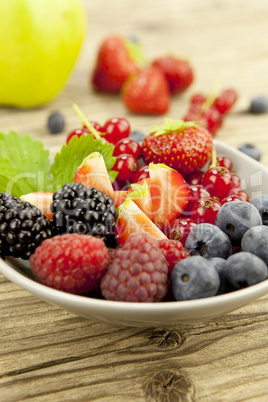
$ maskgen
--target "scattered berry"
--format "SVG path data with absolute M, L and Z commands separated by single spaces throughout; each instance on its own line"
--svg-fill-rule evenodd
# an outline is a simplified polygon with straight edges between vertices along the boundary
M 65 120 L 63 114 L 59 112 L 55 112 L 51 113 L 48 119 L 47 126 L 50 133 L 55 134 L 60 133 L 64 130 L 65 124 Z
M 131 235 L 122 248 L 117 250 L 116 255 L 109 266 L 107 271 L 101 281 L 101 293 L 105 299 L 110 300 L 133 302 L 154 302 L 161 301 L 167 293 L 167 276 L 168 272 L 167 263 L 163 253 L 159 248 L 158 242 L 144 233 L 136 234 Z
M 261 217 L 256 207 L 249 202 L 241 201 L 234 201 L 223 204 L 218 212 L 215 223 L 221 230 L 227 234 L 230 239 L 233 246 L 240 246 L 241 240 L 245 232 L 252 227 L 255 226 L 261 225 L 262 223 Z
M 254 145 L 250 144 L 244 144 L 240 146 L 239 145 L 238 150 L 258 161 L 262 158 L 261 157 L 262 154 L 260 149 Z
M 80 234 L 66 234 L 53 237 L 43 242 L 43 244 L 36 249 L 34 254 L 30 258 L 30 263 L 34 274 L 39 282 L 50 287 L 70 293 L 79 294 L 83 294 L 88 293 L 94 290 L 99 286 L 101 278 L 106 270 L 110 260 L 109 253 L 107 248 L 102 240 L 91 236 Z
M 115 145 L 116 144 L 123 138 L 125 138 L 129 136 L 131 131 L 129 122 L 124 118 L 118 117 L 114 117 L 108 120 L 107 120 L 103 126 L 104 138 L 109 142 Z
M 236 289 L 241 289 L 258 283 L 267 279 L 267 267 L 263 260 L 251 253 L 242 251 L 232 255 L 227 260 L 226 264 L 224 268 L 224 274 L 226 278 L 231 284 Z
M 185 250 L 181 242 L 177 240 L 163 239 L 164 240 L 159 240 L 159 247 L 163 252 L 168 264 L 168 270 L 170 275 L 172 271 L 177 262 L 178 262 L 183 259 L 189 257 L 189 253 L 185 251 Z
M 250 103 L 249 112 L 255 114 L 262 114 L 267 112 L 268 110 L 268 97 L 264 96 L 257 96 L 252 99 Z
M 87 234 L 105 239 L 111 237 L 114 232 L 115 221 L 117 217 L 117 210 L 111 197 L 98 190 L 93 187 L 85 187 L 80 183 L 70 183 L 64 185 L 61 190 L 56 191 L 53 196 L 53 202 L 51 205 L 51 210 L 53 213 L 53 222 L 60 232 Z
M 199 255 L 205 258 L 210 259 L 216 257 L 226 258 L 231 255 L 232 249 L 231 243 L 227 235 L 223 231 L 213 224 L 204 223 L 195 226 L 191 231 L 186 239 L 185 248 L 191 255 Z
M 192 83 L 194 79 L 193 69 L 192 68 L 188 61 L 179 59 L 175 57 L 171 56 L 164 56 L 160 57 L 153 61 L 152 65 L 160 69 L 163 73 L 168 83 L 169 87 L 170 93 L 173 94 L 185 91 Z
M 225 89 L 227 90 L 223 90 L 221 94 L 215 100 L 213 106 L 223 115 L 229 112 L 237 100 L 238 96 L 236 91 L 232 89 Z
M 122 90 L 122 99 L 126 107 L 131 111 L 135 113 L 150 114 L 163 114 L 167 112 L 170 105 L 170 94 L 168 84 L 162 72 L 157 67 L 148 67 L 133 75 L 124 83 Z
M 29 259 L 37 247 L 46 239 L 55 235 L 55 230 L 51 222 L 44 216 L 40 210 L 28 202 L 22 200 L 7 193 L 0 193 L 0 252 L 5 256 L 11 256 L 17 258 L 21 258 L 25 260 Z
M 251 202 L 257 209 L 259 212 L 262 219 L 262 224 L 264 225 L 268 225 L 268 195 L 261 195 L 253 198 L 253 199 Z
M 171 277 L 173 292 L 176 300 L 180 301 L 198 299 L 216 295 L 220 284 L 219 276 L 214 267 L 210 264 L 208 260 L 200 256 L 196 256 L 184 259 L 177 264 L 173 270 Z

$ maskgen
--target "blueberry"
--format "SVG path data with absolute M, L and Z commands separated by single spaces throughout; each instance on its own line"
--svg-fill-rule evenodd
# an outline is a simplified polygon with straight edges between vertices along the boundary
M 251 113 L 258 114 L 262 114 L 267 112 L 268 108 L 268 97 L 262 96 L 255 96 L 251 101 L 249 111 Z
M 256 207 L 252 204 L 248 202 L 244 201 L 232 201 L 222 205 L 217 214 L 215 224 L 224 232 L 228 235 L 233 246 L 240 246 L 241 240 L 245 232 L 250 228 L 254 226 L 261 225 L 262 223 L 261 217 Z
M 243 251 L 233 255 L 228 258 L 224 270 L 224 274 L 227 280 L 233 285 L 235 289 L 241 289 L 258 283 L 264 281 L 267 277 L 268 272 L 267 267 L 263 260 L 251 253 Z
M 216 270 L 218 273 L 220 280 L 220 285 L 217 294 L 224 294 L 230 292 L 234 290 L 234 287 L 227 281 L 224 270 L 226 263 L 227 260 L 219 257 L 215 257 L 211 259 L 210 258 L 209 262 Z
M 56 112 L 51 113 L 48 119 L 48 121 L 47 126 L 49 131 L 53 134 L 61 133 L 63 130 L 65 126 L 65 121 L 64 117 L 61 113 L 56 111 Z
M 177 263 L 174 268 L 171 275 L 172 288 L 175 299 L 179 301 L 196 299 L 214 296 L 217 292 L 220 284 L 219 276 L 217 272 L 206 258 L 199 256 L 192 256 L 194 257 L 189 257 Z
M 192 255 L 198 255 L 208 259 L 215 257 L 227 258 L 231 254 L 232 250 L 231 242 L 226 234 L 220 229 L 216 226 L 208 223 L 202 223 L 197 225 L 192 229 L 187 238 L 185 244 L 185 249 Z
M 244 235 L 241 242 L 242 251 L 246 251 L 252 253 L 260 258 L 268 265 L 268 227 L 263 225 L 261 226 L 256 226 L 249 229 Z
M 137 130 L 133 131 L 130 134 L 130 138 L 132 138 L 139 142 L 140 143 L 142 142 L 145 136 L 145 133 L 141 131 Z
M 258 161 L 261 159 L 261 150 L 257 147 L 251 144 L 242 144 L 242 145 L 238 147 L 238 150 L 249 156 L 254 159 Z
M 264 225 L 268 225 L 268 195 L 261 195 L 252 199 L 251 203 L 256 207 L 259 212 L 262 219 L 263 226 Z

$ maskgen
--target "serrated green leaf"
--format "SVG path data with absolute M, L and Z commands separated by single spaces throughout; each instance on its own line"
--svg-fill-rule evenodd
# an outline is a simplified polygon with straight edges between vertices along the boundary
M 109 143 L 103 139 L 95 139 L 93 135 L 89 134 L 89 135 L 79 137 L 75 136 L 69 141 L 68 145 L 64 145 L 59 153 L 55 156 L 55 160 L 51 168 L 51 187 L 50 191 L 55 191 L 62 187 L 65 183 L 73 182 L 76 171 L 86 157 L 93 152 L 99 152 L 103 156 L 106 167 L 111 179 L 116 175 L 111 170 L 116 160 L 113 154 L 114 147 Z
M 50 164 L 49 155 L 49 151 L 44 149 L 43 143 L 38 140 L 34 140 L 29 134 L 19 135 L 16 131 L 11 131 L 7 134 L 0 133 L 0 175 L 2 176 L 4 185 L 0 186 L 3 190 L 8 192 L 15 196 L 19 196 L 27 193 L 41 190 L 47 185 Z

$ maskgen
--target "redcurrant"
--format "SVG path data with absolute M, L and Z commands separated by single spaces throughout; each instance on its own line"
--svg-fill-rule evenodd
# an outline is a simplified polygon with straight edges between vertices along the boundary
M 197 223 L 194 223 L 192 219 L 188 218 L 176 218 L 165 230 L 166 236 L 170 239 L 176 240 L 180 241 L 185 247 L 185 242 L 190 232 L 196 224 Z
M 117 157 L 117 158 L 113 168 L 113 170 L 118 171 L 117 180 L 128 181 L 132 181 L 135 173 L 137 169 L 137 162 L 133 156 L 128 154 L 122 154 Z
M 66 143 L 68 144 L 71 139 L 72 138 L 76 136 L 79 138 L 83 135 L 87 135 L 89 134 L 89 130 L 86 128 L 77 128 L 79 129 L 75 129 L 69 133 L 66 139 Z
M 203 178 L 203 185 L 212 196 L 222 198 L 220 197 L 224 197 L 228 195 L 231 189 L 233 184 L 232 179 L 232 173 L 227 169 L 223 167 L 219 166 L 215 166 L 215 167 L 208 169 Z
M 236 195 L 242 199 L 242 201 L 245 201 L 250 202 L 250 198 L 246 191 L 245 191 L 238 187 L 237 187 L 230 189 L 230 195 Z
M 132 182 L 133 180 L 133 183 L 136 183 L 142 180 L 149 178 L 149 167 L 150 166 L 146 165 L 141 167 L 135 172 Z
M 128 121 L 126 119 L 118 117 L 114 117 L 110 119 L 106 121 L 106 122 L 103 126 L 103 132 L 105 132 L 104 138 L 109 142 L 115 145 L 121 139 L 129 136 L 131 131 L 130 125 Z
M 191 218 L 194 222 L 198 224 L 203 223 L 208 223 L 215 224 L 216 216 L 221 206 L 221 203 L 215 199 L 211 197 L 207 198 L 204 198 L 197 201 L 192 210 Z
M 94 121 L 90 121 L 90 124 L 99 132 L 103 132 L 103 128 L 99 123 Z M 87 129 L 87 126 L 85 125 L 84 124 L 82 128 L 85 129 L 83 128 Z
M 204 174 L 202 171 L 197 171 L 192 173 L 191 173 L 187 175 L 185 179 L 187 183 L 189 186 L 192 185 L 202 184 L 202 182 Z
M 137 160 L 141 153 L 141 147 L 139 143 L 139 142 L 134 139 L 130 138 L 126 137 L 128 138 L 123 138 L 119 141 L 117 143 L 115 146 L 113 153 L 114 156 L 118 156 L 124 153 L 127 154 L 131 155 Z
M 230 111 L 230 110 L 236 101 L 238 96 L 236 91 L 232 89 L 225 89 L 220 95 L 220 96 L 215 99 L 214 106 L 221 114 L 225 114 Z
M 226 202 L 237 201 L 242 201 L 241 197 L 238 196 L 238 195 L 232 194 L 234 195 L 228 195 L 228 196 L 221 199 L 220 200 L 220 201 L 222 205 L 226 203 Z
M 233 167 L 233 165 L 232 161 L 228 156 L 222 155 L 218 155 L 216 159 L 216 162 L 217 166 L 221 166 L 226 168 L 230 171 L 232 171 Z
M 209 192 L 201 185 L 191 185 L 190 187 L 189 185 L 190 195 L 189 200 L 187 206 L 184 210 L 183 212 L 183 216 L 189 216 L 191 215 L 191 211 L 193 207 L 198 200 L 202 198 L 207 198 L 211 196 Z

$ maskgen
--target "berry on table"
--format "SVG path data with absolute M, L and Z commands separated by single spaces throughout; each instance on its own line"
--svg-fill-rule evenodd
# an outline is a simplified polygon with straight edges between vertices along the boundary
M 261 159 L 261 154 L 262 156 L 261 150 L 256 146 L 252 144 L 243 144 L 238 147 L 238 150 L 249 156 L 258 161 Z
M 56 236 L 43 242 L 43 244 L 36 249 L 34 254 L 30 258 L 30 262 L 32 270 L 38 281 L 45 285 L 49 286 L 56 289 L 70 293 L 79 294 L 85 294 L 94 290 L 99 286 L 100 280 L 106 270 L 110 260 L 108 249 L 101 239 L 86 235 L 80 234 L 66 234 Z
M 267 112 L 268 110 L 268 97 L 266 96 L 257 96 L 253 98 L 252 97 L 249 108 L 249 112 L 255 114 L 262 114 Z
M 115 223 L 117 216 L 117 210 L 111 197 L 93 187 L 84 187 L 82 183 L 69 183 L 64 185 L 61 190 L 56 191 L 53 195 L 53 201 L 51 205 L 51 210 L 53 213 L 53 221 L 55 225 L 61 233 L 73 233 L 88 234 L 105 239 L 107 239 L 113 236 Z
M 52 237 L 55 233 L 55 229 L 50 221 L 44 216 L 40 210 L 28 202 L 22 200 L 7 193 L 0 193 L 0 252 L 5 256 L 10 256 L 27 260 L 39 245 L 46 239 Z
M 110 300 L 133 302 L 154 302 L 161 301 L 167 293 L 167 279 L 168 271 L 167 262 L 162 251 L 159 247 L 158 242 L 145 233 L 137 233 L 131 235 L 122 248 L 118 249 L 113 259 L 101 281 L 101 293 L 105 299 Z
M 214 267 L 210 264 L 208 260 L 200 256 L 196 256 L 187 258 L 177 263 L 172 272 L 171 278 L 173 293 L 177 301 L 199 299 L 216 295 L 220 284 L 219 276 Z
M 221 230 L 227 234 L 230 239 L 233 246 L 240 246 L 241 240 L 245 232 L 252 227 L 255 226 L 261 225 L 262 223 L 261 217 L 256 207 L 250 203 L 245 201 L 231 201 L 233 202 L 228 202 L 221 206 L 220 210 L 218 212 L 215 223 Z
M 168 83 L 170 92 L 172 94 L 179 93 L 185 91 L 192 83 L 194 79 L 194 75 L 193 70 L 189 62 L 172 56 L 163 56 L 154 60 L 152 63 L 153 66 L 159 68 L 163 73 Z
M 232 248 L 231 243 L 227 235 L 220 229 L 216 225 L 206 223 L 202 223 L 195 226 L 191 231 L 186 239 L 185 248 L 191 255 L 199 255 L 208 259 L 215 257 L 227 258 L 232 252 Z
M 263 260 L 251 253 L 243 251 L 237 253 L 232 255 L 227 259 L 226 264 L 223 271 L 226 278 L 231 284 L 235 289 L 242 289 L 253 285 L 263 281 L 267 279 L 267 267 Z
M 113 153 L 114 156 L 118 156 L 122 154 L 127 154 L 132 155 L 136 161 L 139 157 L 141 153 L 141 147 L 139 143 L 139 142 L 134 139 L 130 138 L 124 138 L 117 142 L 115 146 Z
M 222 91 L 222 92 L 215 100 L 213 104 L 214 107 L 223 115 L 229 112 L 237 100 L 238 96 L 236 91 L 232 89 L 226 89 Z
M 131 76 L 124 84 L 122 90 L 122 99 L 126 107 L 131 111 L 135 113 L 150 114 L 163 114 L 168 111 L 170 104 L 170 94 L 168 84 L 163 73 L 157 67 L 150 66 Z
M 123 181 L 132 181 L 135 173 L 136 172 L 138 168 L 136 159 L 131 155 L 127 154 L 120 154 L 117 158 L 115 163 L 112 169 L 118 172 L 117 179 Z
M 62 113 L 61 113 L 57 111 L 51 113 L 48 118 L 47 126 L 50 133 L 55 134 L 61 133 L 64 129 L 65 125 L 65 119 Z
M 104 138 L 109 142 L 115 145 L 123 138 L 129 137 L 131 131 L 129 122 L 124 118 L 120 117 L 113 117 L 105 122 L 102 128 L 102 129 L 104 133 Z
M 253 198 L 251 202 L 257 209 L 259 212 L 262 219 L 263 226 L 264 225 L 268 225 L 268 195 L 261 195 Z

